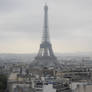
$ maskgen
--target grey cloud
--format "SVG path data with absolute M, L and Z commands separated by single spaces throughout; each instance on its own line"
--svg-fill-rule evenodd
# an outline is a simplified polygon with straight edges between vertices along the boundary
M 90 45 L 90 42 L 92 38 L 92 0 L 50 0 L 50 1 L 48 0 L 49 12 L 49 28 L 52 41 L 53 40 L 59 40 L 60 42 L 64 41 L 68 42 L 70 41 L 73 45 L 75 40 L 80 42 L 79 43 L 78 42 L 79 46 L 81 41 L 82 42 L 86 42 L 88 44 L 87 47 L 88 48 L 92 49 L 89 45 Z M 0 0 L 0 14 L 1 12 L 0 19 L 0 42 L 4 40 L 5 41 L 8 39 L 16 40 L 21 39 L 21 40 L 28 39 L 34 40 L 35 39 L 40 40 L 41 38 L 42 33 L 41 33 L 43 30 L 43 11 L 44 1 L 42 0 L 4 0 Z M 73 40 L 73 41 L 70 40 L 74 39 Z
M 6 13 L 4 14 L 12 12 L 14 10 L 16 10 L 16 8 L 19 8 L 19 4 L 18 3 L 20 2 L 16 2 L 19 0 L 0 0 L 0 12 L 2 13 Z

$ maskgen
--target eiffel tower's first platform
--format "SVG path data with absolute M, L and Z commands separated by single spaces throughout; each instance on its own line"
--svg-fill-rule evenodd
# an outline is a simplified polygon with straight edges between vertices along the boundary
M 50 42 L 49 35 L 48 21 L 48 8 L 47 3 L 44 7 L 44 27 L 42 41 L 40 45 L 40 48 L 38 54 L 35 58 L 33 62 L 31 63 L 31 67 L 37 67 L 35 68 L 39 67 L 37 68 L 46 67 L 55 67 L 56 68 L 60 66 L 60 65 L 57 60 L 57 59 L 54 54 L 52 48 L 52 46 Z

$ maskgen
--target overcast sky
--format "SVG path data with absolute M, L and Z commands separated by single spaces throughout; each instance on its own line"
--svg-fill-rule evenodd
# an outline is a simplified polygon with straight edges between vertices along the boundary
M 43 8 L 46 1 L 46 0 L 0 0 L 0 53 L 37 53 L 41 42 L 42 33 L 43 29 L 43 19 L 44 13 Z M 51 42 L 53 46 L 54 52 L 62 53 L 71 52 L 87 52 L 92 51 L 92 0 L 47 0 L 47 3 L 49 8 L 49 27 Z

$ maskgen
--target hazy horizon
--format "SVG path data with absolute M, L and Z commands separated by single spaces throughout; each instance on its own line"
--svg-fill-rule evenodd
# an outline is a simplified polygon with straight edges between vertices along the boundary
M 40 46 L 42 36 L 44 19 L 44 13 L 43 8 L 45 4 L 46 0 L 45 1 L 43 0 L 1 0 L 0 3 L 0 46 L 0 53 L 37 53 L 39 49 L 39 44 Z M 53 49 L 55 53 L 68 53 L 87 52 L 92 52 L 92 42 L 91 44 L 92 38 L 92 0 L 63 0 L 47 0 L 47 2 L 49 9 L 49 29 L 50 37 Z
M 92 52 L 72 52 L 68 53 L 70 52 L 60 53 L 56 53 L 55 51 L 55 55 L 92 55 Z M 29 54 L 33 55 L 37 55 L 38 52 L 34 53 L 21 53 L 17 52 L 19 53 L 0 53 L 0 55 L 9 55 L 7 54 L 14 55 L 19 55 L 17 54 L 22 55 L 28 55 L 26 54 L 31 55 Z

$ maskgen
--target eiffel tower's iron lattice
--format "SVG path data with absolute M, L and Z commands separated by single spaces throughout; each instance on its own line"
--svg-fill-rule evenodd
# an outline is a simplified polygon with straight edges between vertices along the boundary
M 59 63 L 57 62 L 57 58 L 55 56 L 53 52 L 51 43 L 50 42 L 49 32 L 48 21 L 48 8 L 47 3 L 44 7 L 44 27 L 42 41 L 40 45 L 40 48 L 38 53 L 37 56 L 36 55 L 34 62 L 33 60 L 33 65 L 36 66 L 42 66 L 47 67 L 51 66 L 58 67 Z
M 45 11 L 44 18 L 44 28 L 43 32 L 42 43 L 41 42 L 40 47 L 38 55 L 36 58 L 43 57 L 54 57 L 55 59 L 54 54 L 52 48 L 52 46 L 50 42 L 49 35 L 48 31 L 49 33 L 48 29 L 49 31 L 48 24 L 48 7 L 49 6 L 45 5 L 44 10 Z

